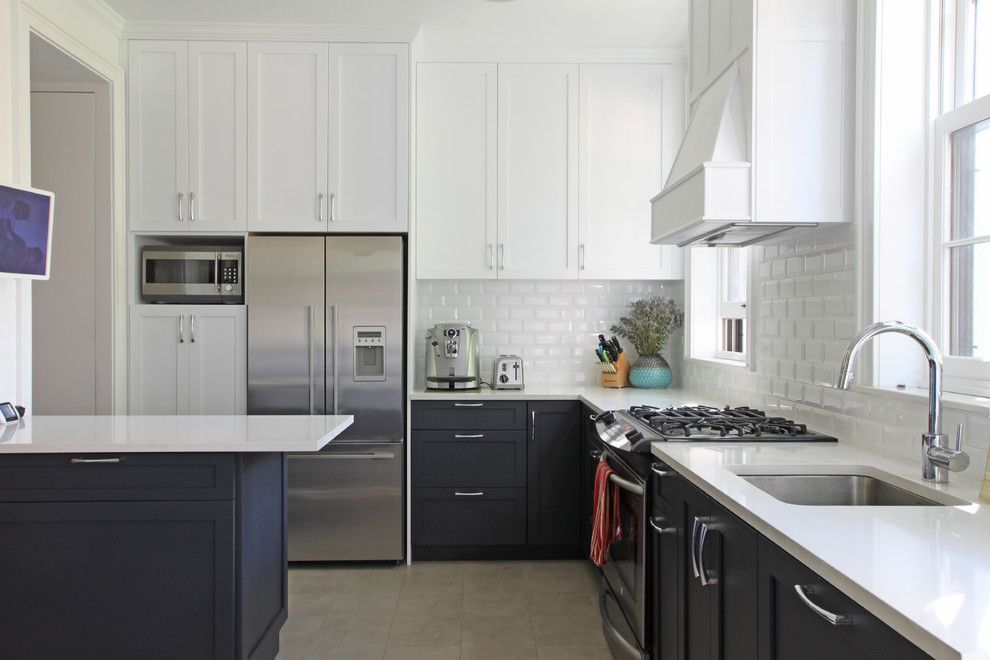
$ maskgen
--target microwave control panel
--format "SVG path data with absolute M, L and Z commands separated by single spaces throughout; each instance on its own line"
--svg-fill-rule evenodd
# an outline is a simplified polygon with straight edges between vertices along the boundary
M 219 260 L 220 266 L 220 284 L 237 284 L 239 279 L 240 269 L 240 259 L 228 253 L 222 253 Z

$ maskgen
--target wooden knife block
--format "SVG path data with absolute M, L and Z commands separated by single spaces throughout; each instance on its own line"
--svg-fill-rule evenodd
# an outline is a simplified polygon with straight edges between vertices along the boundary
M 629 375 L 631 366 L 626 353 L 622 351 L 614 364 L 616 370 L 615 373 L 604 373 L 600 374 L 600 382 L 602 387 L 609 388 L 621 388 L 630 386 Z

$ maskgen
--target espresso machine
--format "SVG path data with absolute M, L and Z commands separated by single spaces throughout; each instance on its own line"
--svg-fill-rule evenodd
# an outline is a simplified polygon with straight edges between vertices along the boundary
M 436 325 L 427 332 L 425 358 L 426 389 L 454 390 L 477 389 L 481 386 L 477 337 L 478 331 L 465 324 L 448 323 Z

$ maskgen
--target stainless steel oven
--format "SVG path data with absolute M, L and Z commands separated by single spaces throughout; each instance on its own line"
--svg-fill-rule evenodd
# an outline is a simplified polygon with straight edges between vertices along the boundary
M 142 250 L 141 267 L 141 298 L 148 302 L 175 303 L 243 303 L 243 249 L 226 247 L 146 246 Z
M 616 658 L 647 658 L 647 590 L 649 581 L 648 566 L 648 527 L 649 506 L 646 480 L 608 449 L 602 454 L 614 471 L 609 480 L 618 487 L 619 498 L 620 536 L 609 545 L 606 565 L 602 568 L 603 582 L 600 598 L 600 606 L 605 636 Z

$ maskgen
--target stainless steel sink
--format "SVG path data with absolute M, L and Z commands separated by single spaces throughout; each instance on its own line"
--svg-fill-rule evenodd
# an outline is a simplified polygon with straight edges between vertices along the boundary
M 740 474 L 739 476 L 779 500 L 790 504 L 826 506 L 956 506 L 968 503 L 953 497 L 932 491 L 934 499 L 910 491 L 873 476 L 858 474 Z

